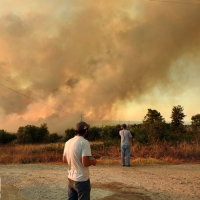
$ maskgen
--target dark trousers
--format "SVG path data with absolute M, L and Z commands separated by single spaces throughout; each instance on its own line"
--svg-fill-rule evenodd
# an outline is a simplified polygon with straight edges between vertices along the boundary
M 89 178 L 87 181 L 80 182 L 74 181 L 70 179 L 68 179 L 68 200 L 90 200 L 90 195 L 91 187 Z

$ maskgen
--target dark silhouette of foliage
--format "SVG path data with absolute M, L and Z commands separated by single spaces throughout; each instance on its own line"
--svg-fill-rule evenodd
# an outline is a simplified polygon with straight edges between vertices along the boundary
M 148 143 L 148 136 L 147 132 L 145 128 L 142 124 L 133 124 L 135 125 L 130 125 L 130 131 L 134 139 L 134 143 L 139 143 L 144 144 Z
M 171 137 L 173 140 L 174 141 L 179 141 L 179 142 L 184 140 L 184 134 L 186 134 L 186 130 L 184 125 L 184 121 L 183 120 L 186 115 L 185 115 L 183 111 L 184 111 L 184 108 L 182 106 L 178 105 L 179 106 L 174 106 L 172 110 L 172 113 L 170 118 L 172 119 L 171 122 L 171 126 L 170 130 L 171 134 L 170 132 Z
M 115 127 L 117 126 L 112 126 L 98 127 L 94 126 L 89 128 L 88 137 L 87 139 L 90 141 L 100 140 L 104 140 L 113 139 L 119 138 L 119 129 Z M 71 128 L 73 129 L 69 129 L 65 130 L 65 136 L 64 140 L 66 141 L 70 139 L 75 136 L 75 129 Z
M 184 109 L 182 106 L 178 105 L 179 106 L 174 106 L 172 110 L 172 113 L 170 118 L 172 119 L 171 123 L 173 127 L 177 127 L 183 125 L 184 123 L 183 119 L 184 119 L 186 115 L 183 113 Z
M 16 134 L 12 134 L 5 132 L 7 131 L 1 130 L 0 131 L 0 144 L 7 144 L 15 140 L 16 140 L 17 137 Z
M 166 128 L 166 124 L 165 122 L 155 121 L 154 123 L 149 126 L 147 131 L 148 133 L 148 141 L 153 143 L 158 142 L 164 141 L 166 137 L 167 130 Z
M 48 140 L 49 132 L 46 124 L 43 124 L 39 127 L 37 127 L 32 125 L 28 125 L 24 127 L 19 127 L 18 131 L 17 132 L 17 139 L 18 143 L 46 143 Z
M 104 126 L 106 127 L 102 127 L 101 136 L 102 140 L 110 140 L 119 139 L 119 130 L 120 129 L 116 128 L 116 126 Z
M 48 138 L 48 142 L 53 143 L 59 142 L 62 141 L 63 137 L 64 136 L 59 135 L 56 133 L 51 133 L 53 134 L 49 134 Z
M 65 134 L 64 141 L 68 141 L 70 139 L 75 136 L 75 130 L 76 129 L 73 128 L 65 130 Z
M 165 120 L 160 113 L 156 110 L 148 109 L 148 112 L 144 118 L 143 123 L 144 128 L 146 133 L 146 141 L 151 142 L 159 142 L 163 140 L 164 140 L 166 133 L 166 125 Z
M 191 117 L 192 122 L 191 120 L 192 126 L 192 128 L 195 132 L 199 130 L 200 128 L 200 114 L 197 114 Z
M 148 113 L 146 115 L 143 120 L 143 123 L 147 124 L 151 124 L 155 122 L 163 122 L 165 121 L 163 117 L 161 116 L 160 112 L 159 112 L 156 110 L 148 109 Z
M 183 120 L 186 115 L 184 114 L 182 106 L 178 105 L 173 107 L 171 116 L 172 122 L 167 124 L 162 116 L 157 110 L 149 109 L 141 124 L 135 124 L 127 126 L 134 138 L 134 142 L 143 144 L 154 143 L 158 143 L 166 141 L 176 145 L 183 141 L 190 142 L 200 142 L 200 113 L 192 116 L 191 120 L 191 125 L 185 125 Z M 39 143 L 47 143 L 64 142 L 75 136 L 75 129 L 69 129 L 65 130 L 65 135 L 64 137 L 55 133 L 50 134 L 48 130 L 47 124 L 41 124 L 40 127 L 29 125 L 22 127 L 18 128 L 17 134 L 10 134 L 3 130 L 0 130 L 0 144 L 6 144 L 16 140 L 15 142 L 22 144 Z M 114 126 L 95 127 L 90 127 L 89 131 L 88 140 L 91 141 L 95 141 L 99 140 L 104 142 L 104 146 L 112 144 L 118 145 L 120 140 L 119 131 L 121 130 L 121 126 L 122 125 L 118 124 Z
M 89 128 L 88 137 L 87 139 L 91 141 L 100 140 L 101 136 L 101 128 L 99 127 L 93 126 L 95 127 L 91 127 Z

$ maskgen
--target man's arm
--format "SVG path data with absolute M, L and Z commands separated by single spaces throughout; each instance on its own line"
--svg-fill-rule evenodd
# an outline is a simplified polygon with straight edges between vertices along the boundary
M 121 138 L 121 131 L 119 131 L 119 135 Z
M 82 162 L 83 166 L 88 167 L 92 165 L 94 165 L 95 166 L 97 162 L 95 158 L 90 156 L 83 156 L 82 158 Z

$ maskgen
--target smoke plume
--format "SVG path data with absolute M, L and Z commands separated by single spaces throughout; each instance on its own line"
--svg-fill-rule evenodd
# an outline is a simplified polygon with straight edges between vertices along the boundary
M 182 63 L 181 68 L 174 67 L 177 62 L 198 57 L 200 52 L 200 6 L 194 5 L 171 4 L 148 1 L 128 0 L 124 1 L 118 0 L 85 1 L 81 0 L 67 1 L 62 0 L 54 1 L 36 1 L 32 4 L 21 0 L 18 7 L 14 1 L 8 2 L 4 0 L 0 2 L 0 74 L 0 106 L 2 115 L 6 117 L 1 120 L 6 120 L 8 116 L 17 118 L 18 122 L 25 123 L 34 121 L 38 123 L 46 122 L 48 126 L 58 129 L 78 121 L 80 113 L 84 114 L 84 118 L 88 120 L 97 120 L 115 118 L 118 107 L 118 102 L 142 101 L 141 96 L 150 93 L 156 86 L 161 92 L 175 94 L 183 91 L 182 83 L 186 82 L 187 76 L 176 75 L 185 72 L 188 66 Z M 195 68 L 195 79 L 199 73 L 200 68 Z

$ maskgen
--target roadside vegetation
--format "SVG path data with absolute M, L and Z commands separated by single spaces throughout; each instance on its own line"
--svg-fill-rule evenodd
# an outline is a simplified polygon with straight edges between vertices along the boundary
M 200 162 L 200 149 L 199 145 L 200 141 L 200 114 L 197 114 L 191 117 L 191 125 L 184 125 L 184 118 L 185 116 L 183 107 L 179 105 L 172 108 L 171 123 L 166 123 L 165 120 L 160 113 L 156 110 L 149 109 L 141 124 L 136 124 L 128 125 L 128 128 L 131 132 L 134 138 L 134 144 L 131 148 L 131 163 L 136 165 L 139 164 L 165 163 Z M 59 135 L 56 133 L 49 133 L 47 124 L 43 124 L 39 127 L 28 125 L 24 127 L 19 127 L 17 133 L 9 133 L 4 130 L 0 130 L 0 164 L 19 163 L 40 163 L 61 162 L 65 141 L 73 137 L 75 133 L 74 129 L 66 129 L 64 136 Z M 115 126 L 91 127 L 89 131 L 89 135 L 88 139 L 91 144 L 92 153 L 98 160 L 99 164 L 120 164 L 120 142 L 119 131 L 121 126 L 119 124 Z

